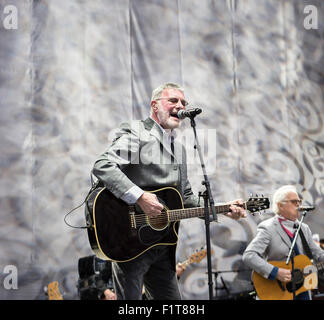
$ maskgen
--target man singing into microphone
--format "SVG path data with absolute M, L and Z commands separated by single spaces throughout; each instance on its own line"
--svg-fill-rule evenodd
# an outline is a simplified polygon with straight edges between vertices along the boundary
M 276 267 L 266 261 L 286 261 L 293 240 L 294 234 L 298 226 L 299 211 L 301 200 L 295 187 L 291 185 L 285 185 L 278 189 L 273 196 L 273 209 L 275 216 L 262 222 L 258 226 L 257 233 L 255 237 L 247 247 L 243 255 L 243 260 L 246 265 L 251 268 L 265 278 L 272 280 L 278 280 L 282 282 L 288 282 L 292 280 L 291 270 Z M 300 230 L 294 250 L 295 255 L 303 254 L 308 255 L 307 245 L 312 255 L 315 262 L 324 261 L 324 251 L 316 246 L 312 238 L 312 233 L 308 225 L 303 223 Z M 305 291 L 296 296 L 296 300 L 306 300 L 310 299 L 310 292 Z M 303 233 L 305 241 L 303 241 L 301 233 Z
M 150 117 L 145 120 L 122 123 L 111 146 L 95 163 L 93 170 L 94 175 L 103 182 L 107 189 L 117 197 L 128 204 L 137 204 L 148 217 L 155 217 L 161 215 L 162 205 L 158 200 L 155 194 L 147 191 L 169 186 L 177 189 L 181 195 L 185 207 L 196 207 L 198 203 L 198 197 L 194 195 L 187 177 L 186 153 L 184 147 L 175 138 L 175 130 L 183 120 L 179 119 L 178 112 L 185 109 L 188 104 L 185 99 L 183 90 L 179 85 L 168 83 L 158 87 L 152 92 Z M 112 262 L 113 279 L 117 300 L 135 300 L 142 299 L 142 288 L 144 283 L 145 293 L 149 299 L 177 300 L 181 298 L 177 282 L 175 257 L 176 243 L 170 246 L 164 238 L 159 241 L 159 245 L 154 246 L 127 262 Z M 234 204 L 242 204 L 242 200 L 232 201 L 227 216 L 234 219 L 247 216 L 245 210 Z

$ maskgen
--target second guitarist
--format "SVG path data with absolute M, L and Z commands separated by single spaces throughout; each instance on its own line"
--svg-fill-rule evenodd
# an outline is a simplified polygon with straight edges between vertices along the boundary
M 301 203 L 301 200 L 295 187 L 291 185 L 286 185 L 278 189 L 273 196 L 273 209 L 275 216 L 262 222 L 258 226 L 257 233 L 255 237 L 248 246 L 243 255 L 243 262 L 254 271 L 253 280 L 256 291 L 259 298 L 265 300 L 291 300 L 293 297 L 291 279 L 292 281 L 291 265 L 286 265 L 286 261 L 296 228 L 295 224 L 298 224 L 299 213 L 298 209 Z M 310 258 L 318 262 L 324 261 L 324 251 L 316 245 L 312 238 L 312 233 L 307 224 L 303 223 L 301 227 L 301 232 L 298 236 L 294 250 L 295 254 L 295 262 L 296 300 L 306 300 L 310 299 L 310 295 L 304 283 L 306 275 L 303 270 L 308 264 L 312 265 Z M 304 234 L 304 240 L 301 238 Z
M 183 207 L 197 207 L 199 198 L 193 194 L 187 175 L 186 154 L 183 145 L 175 140 L 175 129 L 179 126 L 181 121 L 177 116 L 178 111 L 185 108 L 188 104 L 185 99 L 183 90 L 179 85 L 168 83 L 153 90 L 151 101 L 151 112 L 150 117 L 143 121 L 134 121 L 122 124 L 112 144 L 106 152 L 101 155 L 94 165 L 93 173 L 115 197 L 124 201 L 128 204 L 137 204 L 145 214 L 151 217 L 160 216 L 163 206 L 157 199 L 156 195 L 147 191 L 166 187 L 172 187 L 178 190 L 183 200 Z M 154 246 L 132 260 L 125 262 L 113 262 L 112 266 L 115 289 L 118 300 L 137 300 L 142 298 L 143 283 L 153 299 L 177 300 L 181 298 L 175 274 L 175 254 L 179 222 L 175 222 L 169 227 L 170 231 L 164 238 L 159 241 L 160 245 Z M 243 201 L 234 201 L 227 216 L 236 219 L 246 216 L 245 210 L 233 204 L 241 205 Z M 174 245 L 164 245 L 165 242 Z

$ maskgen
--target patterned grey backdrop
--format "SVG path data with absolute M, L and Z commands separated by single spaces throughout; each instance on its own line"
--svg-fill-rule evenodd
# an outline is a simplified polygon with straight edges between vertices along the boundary
M 324 9 L 322 0 L 151 0 L 88 0 L 0 0 L 0 59 L 1 159 L 0 199 L 1 207 L 0 242 L 0 299 L 45 299 L 43 288 L 52 281 L 58 281 L 65 299 L 78 299 L 76 288 L 78 258 L 92 253 L 84 230 L 69 228 L 63 220 L 65 214 L 83 201 L 90 185 L 90 171 L 96 158 L 111 143 L 113 130 L 124 120 L 145 118 L 149 111 L 149 99 L 153 88 L 166 81 L 178 82 L 184 86 L 190 105 L 204 109 L 197 122 L 215 201 L 227 201 L 237 198 L 245 199 L 252 193 L 271 195 L 276 188 L 287 183 L 296 184 L 307 204 L 316 204 L 316 213 L 307 215 L 306 220 L 314 232 L 324 238 L 324 192 L 323 23 Z M 240 260 L 242 253 L 255 234 L 257 224 L 270 216 L 270 211 L 263 215 L 236 221 L 223 217 L 211 225 L 212 261 L 214 271 L 228 271 L 220 274 L 230 294 L 251 291 L 250 274 Z M 206 260 L 190 266 L 180 281 L 184 299 L 208 299 Z M 202 220 L 190 219 L 181 224 L 178 260 L 183 260 L 205 245 L 205 226 Z M 191 128 L 187 122 L 182 130 L 189 157 L 189 173 L 194 192 L 202 191 L 199 163 L 192 145 Z M 312 4 L 317 10 L 317 29 L 304 28 L 308 15 L 303 9 Z M 8 289 L 8 265 L 16 267 L 18 278 L 17 289 Z M 68 218 L 73 225 L 83 225 L 83 207 Z M 16 22 L 4 8 L 12 4 L 17 10 L 17 28 L 7 29 Z M 224 289 L 217 292 L 220 297 L 228 292 Z M 219 277 L 218 287 L 224 285 Z

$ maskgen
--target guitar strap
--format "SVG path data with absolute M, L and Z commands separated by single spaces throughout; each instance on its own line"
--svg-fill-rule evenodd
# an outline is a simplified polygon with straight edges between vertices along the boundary
M 174 136 L 171 136 L 171 150 L 172 152 L 171 163 L 174 164 Z
M 304 249 L 306 253 L 306 254 L 311 261 L 313 261 L 313 256 L 308 244 L 305 237 L 303 232 L 301 228 L 300 227 L 300 232 L 299 232 L 302 242 Z
M 306 254 L 311 261 L 313 261 L 313 256 L 302 230 L 302 228 L 300 228 L 299 234 L 301 238 L 302 243 L 304 250 L 306 253 Z M 279 220 L 279 221 L 281 225 L 288 235 L 290 238 L 292 242 L 293 240 L 293 236 L 283 225 L 280 219 Z M 294 228 L 296 228 L 299 226 L 295 225 Z M 297 248 L 297 244 L 296 242 L 296 246 Z M 297 250 L 299 251 L 298 248 Z M 298 254 L 300 253 L 295 253 Z

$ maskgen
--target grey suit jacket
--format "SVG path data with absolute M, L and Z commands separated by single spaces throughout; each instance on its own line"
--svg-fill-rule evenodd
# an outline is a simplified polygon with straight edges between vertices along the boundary
M 185 207 L 194 207 L 198 205 L 198 199 L 193 193 L 187 176 L 186 153 L 185 148 L 178 142 L 174 140 L 174 153 L 172 152 L 170 143 L 166 138 L 161 129 L 154 120 L 148 118 L 144 121 L 133 121 L 129 123 L 122 123 L 112 144 L 106 152 L 101 155 L 94 165 L 93 174 L 104 183 L 108 190 L 118 198 L 122 197 L 130 188 L 136 185 L 143 190 L 168 186 L 176 187 L 182 195 Z
M 279 261 L 284 261 L 287 259 L 289 251 L 291 245 L 291 241 L 289 237 L 283 229 L 278 220 L 278 216 L 277 215 L 262 222 L 258 225 L 256 237 L 250 242 L 243 254 L 243 262 L 249 267 L 266 278 L 268 278 L 273 268 L 273 266 L 266 261 L 272 260 Z M 305 236 L 307 242 L 313 255 L 315 262 L 320 261 L 324 261 L 324 251 L 315 244 L 313 240 L 311 231 L 307 224 L 303 223 L 301 228 Z M 300 236 L 297 239 L 297 244 L 300 254 L 306 254 L 301 241 Z

